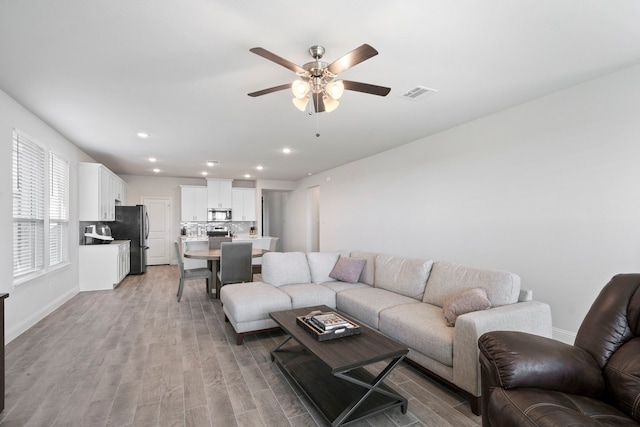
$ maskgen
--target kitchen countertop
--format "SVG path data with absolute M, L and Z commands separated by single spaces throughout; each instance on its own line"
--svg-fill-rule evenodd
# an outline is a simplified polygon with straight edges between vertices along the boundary
M 208 237 L 206 236 L 180 236 L 178 237 L 184 241 L 190 242 L 199 241 L 204 241 L 202 242 L 208 241 Z M 270 239 L 273 237 L 269 236 L 265 236 L 239 235 L 236 237 L 232 239 L 235 240 L 243 240 L 264 239 Z
M 131 241 L 129 240 L 114 240 L 107 244 L 96 244 L 90 245 L 82 244 L 79 246 L 85 246 L 90 247 L 88 246 L 95 247 L 99 247 L 103 246 L 116 245 L 123 244 Z

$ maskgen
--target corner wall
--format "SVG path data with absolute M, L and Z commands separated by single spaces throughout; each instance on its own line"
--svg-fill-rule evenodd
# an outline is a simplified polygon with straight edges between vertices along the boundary
M 640 272 L 640 121 L 640 66 L 634 66 L 371 157 L 301 180 L 288 199 L 286 210 L 286 250 L 305 250 L 306 190 L 315 185 L 320 185 L 320 250 L 353 249 L 435 259 L 488 268 L 512 271 L 522 276 L 522 287 L 534 290 L 534 298 L 551 304 L 555 333 L 571 337 L 576 332 L 586 312 L 604 284 L 618 272 Z
M 4 92 L 0 90 L 0 157 L 2 164 L 0 171 L 0 225 L 0 273 L 0 291 L 10 293 L 9 298 L 5 300 L 5 320 L 6 342 L 11 341 L 79 292 L 78 277 L 78 205 L 77 164 L 81 161 L 93 161 L 92 159 L 38 118 L 19 104 Z M 13 288 L 12 203 L 12 128 L 20 129 L 70 162 L 70 255 L 70 261 L 68 265 Z

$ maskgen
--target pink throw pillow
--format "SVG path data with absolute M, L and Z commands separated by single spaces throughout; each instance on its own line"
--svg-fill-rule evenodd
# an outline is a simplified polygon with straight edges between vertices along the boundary
M 330 278 L 341 281 L 351 283 L 357 283 L 364 268 L 366 261 L 365 259 L 360 259 L 348 257 L 340 257 L 329 275 Z
M 486 289 L 478 287 L 459 292 L 451 297 L 444 303 L 443 308 L 444 315 L 448 326 L 455 326 L 456 319 L 460 315 L 474 311 L 485 310 L 491 307 L 492 303 L 488 300 Z

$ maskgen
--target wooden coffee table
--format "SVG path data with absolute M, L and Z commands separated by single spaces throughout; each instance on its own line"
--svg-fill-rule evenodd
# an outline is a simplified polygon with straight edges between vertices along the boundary
M 307 332 L 296 323 L 296 317 L 305 315 L 315 310 L 326 311 L 337 311 L 325 306 L 316 306 L 270 313 L 271 318 L 288 334 L 284 340 L 271 351 L 271 356 L 305 393 L 308 397 L 333 426 L 343 425 L 399 406 L 404 414 L 407 410 L 408 400 L 382 382 L 385 378 L 404 358 L 408 351 L 407 347 L 363 325 L 360 334 L 321 342 Z M 376 376 L 366 370 L 365 366 L 389 359 L 388 365 Z M 293 338 L 294 342 L 289 342 Z

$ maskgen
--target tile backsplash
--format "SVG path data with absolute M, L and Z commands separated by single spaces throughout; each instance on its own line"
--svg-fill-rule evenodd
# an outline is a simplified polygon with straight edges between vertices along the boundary
M 228 230 L 233 234 L 234 233 L 239 235 L 244 234 L 249 234 L 251 226 L 255 226 L 255 221 L 249 221 L 241 222 L 235 221 L 233 222 L 181 222 L 180 227 L 185 228 L 187 236 L 206 236 L 207 230 L 211 230 L 215 227 L 222 227 Z

